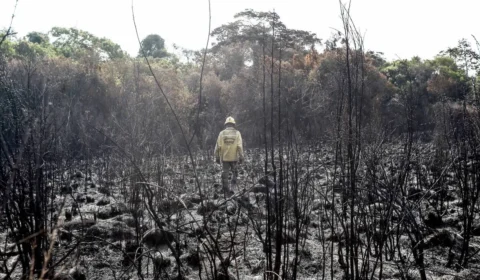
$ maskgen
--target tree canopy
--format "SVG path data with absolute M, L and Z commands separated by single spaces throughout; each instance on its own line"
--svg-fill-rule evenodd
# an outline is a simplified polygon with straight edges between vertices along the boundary
M 169 55 L 165 48 L 164 41 L 162 37 L 157 34 L 151 34 L 147 36 L 141 41 L 141 46 L 137 55 L 141 57 L 144 53 L 147 57 L 160 58 L 166 57 Z
M 100 38 L 88 32 L 74 28 L 53 27 L 50 32 L 51 36 L 54 38 L 53 45 L 55 49 L 65 57 L 76 57 L 81 56 L 86 53 L 90 53 L 98 55 L 103 59 L 116 59 L 125 57 L 125 53 L 119 45 L 106 38 Z
M 34 31 L 27 34 L 26 37 L 27 38 L 29 42 L 39 44 L 46 44 L 50 43 L 50 38 L 49 40 L 48 34 L 43 33 Z
M 282 48 L 282 58 L 290 58 L 293 54 L 297 52 L 305 54 L 317 45 L 322 42 L 314 33 L 301 30 L 290 29 L 280 20 L 280 16 L 274 12 L 259 12 L 249 9 L 235 15 L 235 21 L 223 25 L 213 30 L 211 34 L 216 41 L 212 49 L 214 53 L 218 52 L 222 47 L 235 44 L 241 44 L 245 47 L 251 49 L 253 62 L 256 63 L 261 55 L 263 48 L 270 50 L 272 46 L 272 42 L 276 45 L 275 49 Z

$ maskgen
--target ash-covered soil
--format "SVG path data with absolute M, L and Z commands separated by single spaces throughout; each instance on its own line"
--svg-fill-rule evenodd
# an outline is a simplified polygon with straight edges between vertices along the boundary
M 221 168 L 210 160 L 199 157 L 196 169 L 202 192 L 200 196 L 191 164 L 185 157 L 169 159 L 159 170 L 156 166 L 145 167 L 141 178 L 135 171 L 119 169 L 107 176 L 93 165 L 86 171 L 82 168 L 57 173 L 64 179 L 52 178 L 52 185 L 56 191 L 50 222 L 58 220 L 51 263 L 62 262 L 55 270 L 55 279 L 174 279 L 179 271 L 189 279 L 262 279 L 267 264 L 265 240 L 267 233 L 268 214 L 266 205 L 267 195 L 274 197 L 273 176 L 264 177 L 263 158 L 258 151 L 248 151 L 245 164 L 239 166 L 239 178 L 232 197 L 225 197 L 220 185 Z M 431 188 L 418 188 L 418 180 L 436 180 L 433 169 L 419 163 L 422 172 L 408 178 L 408 195 L 390 203 L 380 194 L 387 186 L 377 186 L 378 190 L 359 191 L 358 199 L 366 199 L 363 194 L 372 194 L 371 200 L 364 200 L 354 214 L 360 226 L 356 229 L 361 255 L 370 257 L 359 260 L 362 267 L 364 260 L 375 264 L 376 276 L 381 266 L 383 279 L 400 279 L 404 268 L 412 279 L 419 279 L 418 268 L 414 263 L 408 233 L 399 226 L 407 216 L 404 209 L 399 209 L 402 199 L 409 200 L 408 205 L 418 205 L 413 209 L 424 234 L 424 256 L 427 276 L 431 279 L 475 279 L 479 278 L 480 224 L 477 213 L 473 225 L 470 246 L 470 266 L 464 270 L 455 265 L 461 251 L 463 218 L 462 205 L 456 186 L 455 176 L 450 169 L 443 172 L 441 184 L 430 184 Z M 284 227 L 281 237 L 283 248 L 282 256 L 288 259 L 282 269 L 286 280 L 295 268 L 299 279 L 341 279 L 344 275 L 343 264 L 339 254 L 339 246 L 345 246 L 345 237 L 340 219 L 344 210 L 343 190 L 334 180 L 335 167 L 332 155 L 323 149 L 299 155 L 297 185 L 290 184 L 283 198 Z M 375 247 L 376 221 L 389 214 L 390 224 L 386 231 L 383 248 Z M 6 248 L 13 248 L 14 241 L 8 231 L 0 233 L 0 242 Z M 394 177 L 398 165 L 393 160 L 383 166 L 389 176 Z M 367 189 L 366 180 L 359 180 L 359 185 Z M 12 265 L 16 259 L 12 256 L 6 265 Z M 274 239 L 270 248 L 275 257 Z M 270 220 L 271 228 L 275 228 L 275 221 Z M 395 149 L 389 156 L 395 160 Z M 12 278 L 19 277 L 22 272 L 18 271 Z M 179 252 L 177 259 L 171 251 Z M 438 204 L 440 194 L 442 206 Z

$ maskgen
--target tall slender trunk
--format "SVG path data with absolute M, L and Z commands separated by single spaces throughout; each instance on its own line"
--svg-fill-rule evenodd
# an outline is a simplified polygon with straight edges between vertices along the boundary
M 262 63 L 263 71 L 262 89 L 263 97 L 263 109 L 264 131 L 264 152 L 265 156 L 264 167 L 264 173 L 266 177 L 268 173 L 268 149 L 267 126 L 266 101 L 266 72 L 265 65 L 266 61 L 265 44 L 265 32 L 263 35 L 262 53 L 263 57 L 263 65 Z M 271 232 L 270 228 L 271 220 L 270 197 L 269 191 L 267 188 L 266 201 L 267 214 L 266 235 L 264 248 L 266 255 L 266 266 L 268 271 L 272 270 L 271 240 Z M 264 278 L 271 278 L 268 273 L 264 273 Z

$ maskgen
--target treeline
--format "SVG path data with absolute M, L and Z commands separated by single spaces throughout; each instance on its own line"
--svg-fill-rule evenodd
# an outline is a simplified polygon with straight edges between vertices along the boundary
M 197 143 L 204 149 L 211 146 L 225 116 L 234 115 L 239 121 L 239 128 L 245 130 L 247 145 L 254 146 L 261 144 L 263 108 L 262 93 L 264 89 L 284 92 L 282 101 L 292 109 L 284 112 L 285 117 L 280 125 L 292 125 L 303 140 L 312 140 L 331 136 L 330 125 L 334 116 L 332 109 L 340 99 L 341 84 L 346 70 L 342 59 L 345 55 L 345 41 L 338 33 L 323 42 L 310 32 L 287 29 L 276 15 L 277 29 L 272 31 L 269 24 L 271 15 L 247 10 L 237 15 L 235 21 L 213 30 L 212 35 L 217 42 L 208 52 L 200 90 L 200 76 L 202 52 L 183 51 L 184 57 L 166 53 L 161 37 L 151 35 L 143 42 L 152 58 L 151 63 L 174 106 L 184 127 L 192 134 L 196 126 Z M 178 129 L 142 57 L 130 57 L 116 44 L 108 40 L 77 29 L 53 28 L 49 35 L 31 31 L 25 38 L 6 40 L 2 46 L 2 92 L 16 91 L 15 95 L 2 94 L 2 115 L 11 116 L 14 103 L 26 98 L 30 103 L 41 97 L 49 116 L 55 116 L 59 130 L 69 128 L 69 133 L 62 133 L 66 146 L 79 148 L 85 144 L 81 140 L 86 130 L 95 129 L 117 135 L 116 130 L 122 130 L 141 122 L 147 142 L 167 143 L 177 150 L 181 144 Z M 406 93 L 411 90 L 418 110 L 413 124 L 416 131 L 423 131 L 427 139 L 431 138 L 436 127 L 438 104 L 447 103 L 452 108 L 466 98 L 470 104 L 476 100 L 478 93 L 478 82 L 474 74 L 478 66 L 478 55 L 464 39 L 457 46 L 444 51 L 432 60 L 423 60 L 418 57 L 387 62 L 379 52 L 369 51 L 365 53 L 362 76 L 365 80 L 362 115 L 363 122 L 372 127 L 389 127 L 393 136 L 407 131 L 399 114 L 405 102 Z M 89 147 L 105 140 L 96 137 L 88 139 Z M 4 121 L 1 129 L 8 134 L 13 129 Z M 267 104 L 267 110 L 276 110 L 277 104 Z M 272 70 L 276 78 L 269 79 Z M 318 51 L 319 46 L 323 46 L 323 51 Z M 39 107 L 37 102 L 31 107 Z

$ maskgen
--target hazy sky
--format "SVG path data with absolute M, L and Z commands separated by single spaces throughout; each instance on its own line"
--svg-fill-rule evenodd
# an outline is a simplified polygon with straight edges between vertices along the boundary
M 480 0 L 352 0 L 352 16 L 356 24 L 365 35 L 365 45 L 367 49 L 384 52 L 387 59 L 408 58 L 417 55 L 423 58 L 431 58 L 446 48 L 455 46 L 460 38 L 471 38 L 472 33 L 480 40 Z M 74 27 L 88 31 L 100 37 L 106 37 L 119 44 L 125 50 L 134 55 L 139 51 L 131 15 L 131 0 L 19 0 L 13 26 L 20 37 L 31 31 L 47 32 L 52 26 Z M 164 38 L 170 51 L 173 43 L 188 49 L 200 49 L 205 46 L 208 29 L 208 0 L 133 0 L 139 32 L 142 38 L 151 33 L 156 33 Z M 315 32 L 320 39 L 328 39 L 334 28 L 340 28 L 339 7 L 339 0 L 211 0 L 212 20 L 212 29 L 220 25 L 234 20 L 234 14 L 248 8 L 261 11 L 276 11 L 288 28 L 300 29 Z M 16 0 L 0 0 L 0 29 L 8 27 Z

